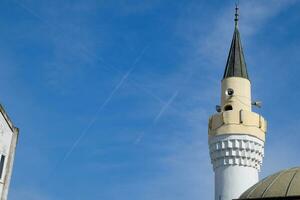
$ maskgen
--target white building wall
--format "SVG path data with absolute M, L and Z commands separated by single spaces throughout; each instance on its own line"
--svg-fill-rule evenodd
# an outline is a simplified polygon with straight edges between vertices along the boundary
M 18 129 L 13 126 L 12 123 L 6 114 L 4 110 L 0 104 L 0 175 L 1 173 L 0 182 L 0 200 L 7 200 L 8 190 L 9 188 L 12 171 L 15 152 L 18 136 Z M 3 168 L 1 168 L 1 157 L 5 158 L 4 159 Z
M 239 134 L 237 135 L 223 135 L 214 137 L 209 140 L 210 153 L 211 161 L 213 165 L 215 174 L 215 200 L 229 200 L 236 199 L 247 189 L 259 181 L 258 175 L 264 154 L 264 143 L 263 141 L 252 136 Z

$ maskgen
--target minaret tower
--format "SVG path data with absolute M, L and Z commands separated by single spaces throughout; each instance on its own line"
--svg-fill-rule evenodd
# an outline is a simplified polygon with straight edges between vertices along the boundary
M 252 102 L 251 97 L 251 84 L 249 79 L 238 28 L 239 10 L 236 5 L 235 20 L 235 26 L 231 45 L 223 78 L 221 84 L 221 102 L 220 106 L 216 106 L 217 113 L 213 115 L 209 118 L 208 137 L 211 161 L 215 175 L 215 200 L 231 200 L 237 198 L 247 189 L 259 180 L 258 175 L 264 154 L 264 146 L 267 123 L 265 119 L 260 115 L 252 111 L 252 106 L 260 106 L 260 102 Z

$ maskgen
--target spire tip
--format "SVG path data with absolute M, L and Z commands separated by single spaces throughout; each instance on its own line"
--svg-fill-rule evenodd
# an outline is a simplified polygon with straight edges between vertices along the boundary
M 239 17 L 239 11 L 238 2 L 236 2 L 235 5 L 235 20 L 234 18 L 235 23 L 235 27 L 239 26 L 238 25 Z

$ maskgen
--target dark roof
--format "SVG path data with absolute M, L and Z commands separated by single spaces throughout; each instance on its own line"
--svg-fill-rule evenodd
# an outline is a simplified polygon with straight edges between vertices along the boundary
M 267 177 L 250 188 L 241 195 L 239 199 L 241 200 L 245 200 L 264 199 L 300 199 L 300 167 L 296 167 L 296 168 L 287 169 L 274 174 Z
M 240 35 L 237 24 L 236 24 L 230 49 L 224 74 L 223 79 L 230 77 L 240 77 L 244 78 L 249 79 L 247 71 L 247 69 L 243 52 L 242 44 L 241 42 Z

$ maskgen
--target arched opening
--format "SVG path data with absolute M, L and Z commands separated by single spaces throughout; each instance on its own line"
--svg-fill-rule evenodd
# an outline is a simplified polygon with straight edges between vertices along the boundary
M 226 111 L 233 110 L 233 109 L 232 105 L 227 105 L 224 107 L 224 111 Z

